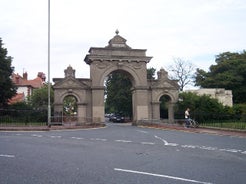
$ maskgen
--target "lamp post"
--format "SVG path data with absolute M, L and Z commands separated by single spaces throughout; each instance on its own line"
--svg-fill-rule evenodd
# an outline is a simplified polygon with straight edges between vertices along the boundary
M 51 89 L 50 82 L 50 0 L 48 0 L 48 127 L 51 127 L 51 113 L 50 98 L 50 87 Z

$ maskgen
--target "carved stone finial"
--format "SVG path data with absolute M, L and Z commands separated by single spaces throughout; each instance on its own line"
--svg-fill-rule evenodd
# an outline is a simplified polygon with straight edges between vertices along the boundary
M 67 68 L 67 69 L 64 70 L 65 76 L 65 78 L 70 77 L 75 78 L 75 71 L 71 66 L 70 64 Z
M 167 79 L 168 77 L 168 72 L 163 69 L 165 68 L 161 68 L 160 71 L 157 72 L 158 78 L 159 79 Z
M 119 33 L 119 30 L 117 28 L 115 32 L 118 36 Z

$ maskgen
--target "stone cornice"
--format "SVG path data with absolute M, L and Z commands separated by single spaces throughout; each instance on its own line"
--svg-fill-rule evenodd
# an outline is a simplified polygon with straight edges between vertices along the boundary
M 138 62 L 136 63 L 142 62 L 149 63 L 152 58 L 153 57 L 148 57 L 144 56 L 140 57 L 134 56 L 99 56 L 87 55 L 85 59 L 85 62 L 88 64 L 90 64 L 95 61 L 106 62 L 128 62 L 126 63 L 134 62 Z

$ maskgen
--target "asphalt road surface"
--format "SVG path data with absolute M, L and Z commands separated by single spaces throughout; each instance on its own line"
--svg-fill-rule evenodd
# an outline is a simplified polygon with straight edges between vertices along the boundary
M 206 184 L 210 183 L 217 184 L 241 184 L 246 183 L 246 137 L 241 137 L 223 136 L 171 130 L 162 130 L 137 127 L 126 124 L 117 124 L 109 123 L 106 127 L 95 129 L 53 131 L 43 132 L 0 132 L 0 184 L 57 184 L 154 184 L 176 184 L 195 183 Z

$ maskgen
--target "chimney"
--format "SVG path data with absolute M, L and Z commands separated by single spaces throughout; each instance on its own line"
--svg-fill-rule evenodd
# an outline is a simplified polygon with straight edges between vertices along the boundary
M 38 77 L 42 79 L 43 82 L 45 82 L 46 78 L 45 74 L 42 72 L 38 72 Z
M 23 79 L 26 80 L 27 80 L 28 75 L 26 71 L 24 74 L 23 72 Z
M 16 84 L 19 84 L 19 77 L 20 79 L 18 72 L 15 78 Z

